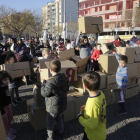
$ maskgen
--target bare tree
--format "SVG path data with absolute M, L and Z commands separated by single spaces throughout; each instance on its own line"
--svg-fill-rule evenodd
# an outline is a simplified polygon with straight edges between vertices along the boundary
M 67 28 L 68 32 L 72 33 L 73 35 L 74 36 L 69 38 L 74 38 L 75 33 L 78 31 L 78 22 L 76 21 L 71 21 L 73 22 L 68 22 L 67 24 Z

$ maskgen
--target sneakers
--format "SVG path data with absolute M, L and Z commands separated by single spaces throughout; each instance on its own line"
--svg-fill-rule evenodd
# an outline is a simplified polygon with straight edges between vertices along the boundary
M 18 105 L 16 101 L 14 100 L 10 103 L 14 106 L 17 106 Z
M 16 99 L 16 102 L 20 103 L 24 102 L 21 98 L 17 98 L 19 99 Z
M 121 110 L 115 113 L 119 114 L 117 115 L 122 115 L 127 114 L 127 111 L 125 110 Z
M 17 133 L 17 130 L 16 130 L 12 128 L 10 128 L 8 132 L 8 133 L 13 134 Z
M 7 139 L 8 140 L 13 140 L 17 137 L 16 136 L 9 133 L 8 132 Z

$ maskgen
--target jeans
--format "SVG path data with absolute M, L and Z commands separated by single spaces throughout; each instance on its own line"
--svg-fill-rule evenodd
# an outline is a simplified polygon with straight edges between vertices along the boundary
M 13 116 L 11 104 L 10 104 L 6 106 L 5 105 L 4 109 L 6 113 L 6 117 L 3 118 L 3 123 L 5 128 L 6 134 L 7 136 L 8 132 L 9 128 L 10 130 L 12 120 L 13 118 Z
M 63 133 L 64 131 L 64 126 L 62 116 L 63 113 L 59 114 L 53 114 L 47 113 L 47 133 L 49 137 L 49 138 L 53 138 L 54 132 L 53 133 L 54 127 L 54 121 L 56 120 L 57 123 L 59 127 L 59 133 Z
M 86 70 L 86 72 L 90 71 L 91 64 L 91 60 L 89 59 L 87 63 Z
M 126 90 L 124 89 L 122 90 L 121 90 L 120 94 L 121 102 L 120 100 L 121 104 L 122 110 L 126 110 L 126 106 L 125 97 Z
M 11 89 L 10 93 L 11 97 L 11 101 L 14 101 L 14 92 L 15 90 L 17 100 L 19 97 L 18 87 L 15 88 Z

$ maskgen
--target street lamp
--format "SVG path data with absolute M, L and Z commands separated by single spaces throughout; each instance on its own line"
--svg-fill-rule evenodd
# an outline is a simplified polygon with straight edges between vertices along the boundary
M 71 17 L 75 15 L 70 15 L 70 27 L 71 25 Z M 71 30 L 70 32 L 70 41 L 71 39 Z
M 116 25 L 116 29 L 115 30 L 117 35 L 118 29 L 118 16 L 119 4 L 120 1 L 118 1 L 118 5 L 117 12 L 117 20 Z

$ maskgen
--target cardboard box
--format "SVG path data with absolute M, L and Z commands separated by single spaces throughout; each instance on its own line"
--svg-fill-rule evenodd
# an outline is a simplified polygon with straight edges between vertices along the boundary
M 109 88 L 113 88 L 111 87 L 117 86 L 116 77 L 116 75 L 107 75 L 106 87 Z
M 32 75 L 31 74 L 30 68 L 26 68 L 28 69 L 23 69 L 24 73 L 24 76 Z
M 61 65 L 61 69 L 60 73 L 64 73 L 66 76 L 68 81 L 76 81 L 77 79 L 77 68 L 75 64 L 71 61 L 67 60 L 61 60 L 60 58 Z M 46 61 L 42 60 L 44 61 L 40 60 L 40 74 L 41 82 L 50 78 L 51 76 L 52 78 L 51 72 L 50 74 L 50 69 L 49 65 L 51 61 L 51 59 L 47 60 L 46 58 Z
M 140 92 L 140 77 L 139 79 L 138 77 L 137 82 L 139 86 L 139 88 L 138 92 Z
M 30 67 L 28 60 L 27 62 L 21 62 L 13 63 L 13 70 L 18 70 L 31 68 Z
M 103 92 L 105 96 L 106 100 L 107 106 L 115 103 L 115 97 L 113 91 L 113 89 L 117 89 L 117 85 L 116 87 L 105 89 L 103 89 Z
M 0 140 L 7 140 L 7 138 L 4 126 L 1 114 L 1 111 L 0 114 Z
M 41 94 L 41 83 L 38 87 L 38 85 L 34 85 L 33 89 L 34 101 L 37 107 L 40 107 L 45 106 L 45 99 Z
M 77 92 L 74 92 L 70 95 L 73 97 L 74 97 L 75 106 L 75 110 L 76 116 L 80 113 L 80 110 L 81 106 L 85 105 L 87 100 L 87 98 L 85 97 L 86 96 L 81 93 Z
M 137 76 L 135 77 L 139 78 L 140 76 L 140 62 L 135 64 L 137 64 Z
M 114 49 L 115 48 L 114 43 L 110 42 L 112 43 L 106 43 L 102 45 L 101 49 L 104 55 L 106 53 L 111 53 Z
M 99 61 L 99 70 L 104 73 L 109 75 L 110 74 L 116 74 L 117 70 L 117 69 L 119 65 L 116 59 L 115 55 L 111 54 L 112 55 L 107 54 L 103 54 L 102 56 L 101 54 L 98 63 Z
M 85 73 L 83 74 L 78 75 L 77 81 L 73 82 L 74 86 L 74 89 L 80 92 L 80 93 L 87 94 L 88 92 L 84 89 L 83 84 L 82 78 Z M 100 76 L 101 78 L 100 89 L 104 89 L 106 86 L 106 75 L 105 74 L 98 71 L 96 71 Z
M 87 33 L 85 34 L 94 33 L 99 33 L 103 32 L 103 21 L 102 17 L 80 17 L 82 18 L 78 18 L 79 30 L 80 31 L 82 31 L 82 33 Z
M 67 122 L 77 118 L 76 114 L 75 105 L 74 97 L 72 97 L 69 93 L 67 96 L 67 108 L 63 115 L 63 118 L 64 122 Z
M 31 124 L 35 131 L 38 131 L 46 128 L 46 118 L 47 114 L 45 105 L 44 107 L 37 107 L 35 103 L 34 104 L 34 99 L 29 99 L 31 100 L 27 100 L 27 108 L 29 120 Z
M 135 62 L 139 62 L 140 60 L 140 54 L 136 54 L 135 57 Z M 140 47 L 139 46 L 139 48 L 140 48 Z
M 122 55 L 126 55 L 128 58 L 128 63 L 134 63 L 135 57 L 135 48 L 131 47 L 117 47 L 117 50 L 118 54 Z
M 77 74 L 81 74 L 84 73 L 87 65 L 87 63 L 89 59 L 89 57 L 87 57 L 83 59 L 82 59 L 79 57 L 75 55 L 74 50 L 72 47 L 71 49 L 64 51 L 62 51 L 59 55 L 61 59 L 67 59 L 72 61 L 76 64 L 77 68 Z
M 13 71 L 13 64 L 5 64 L 1 65 L 1 70 L 8 71 Z
M 136 76 L 131 76 L 133 77 L 128 77 L 128 81 L 127 86 L 134 84 L 136 84 Z
M 134 47 L 135 49 L 135 54 L 140 54 L 140 47 Z
M 7 71 L 10 75 L 12 78 L 23 77 L 24 75 L 24 71 L 22 70 L 11 71 L 7 70 Z
M 132 63 L 134 64 L 127 64 L 128 70 L 128 77 L 135 77 L 133 76 L 137 77 L 137 66 L 138 68 L 137 63 Z
M 125 98 L 127 99 L 132 97 L 138 95 L 139 91 L 139 85 L 137 84 L 133 85 L 132 85 L 128 87 L 127 88 Z

